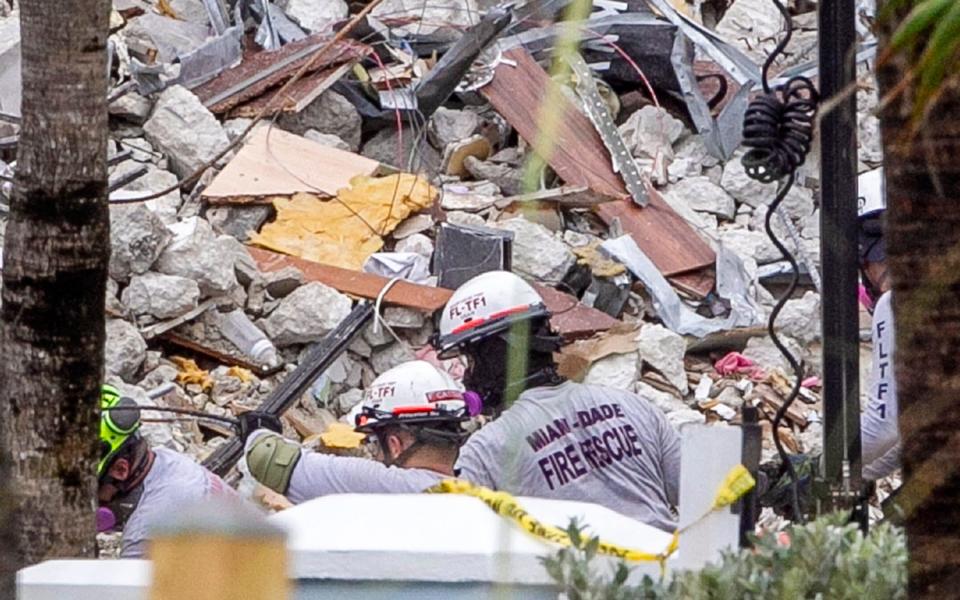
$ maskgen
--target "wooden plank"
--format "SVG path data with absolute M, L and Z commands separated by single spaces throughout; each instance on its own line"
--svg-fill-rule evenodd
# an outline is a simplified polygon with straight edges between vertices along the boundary
M 302 192 L 332 196 L 340 189 L 350 185 L 350 179 L 357 175 L 372 175 L 379 166 L 378 162 L 356 154 L 327 146 L 284 131 L 274 127 L 264 126 L 254 130 L 243 147 L 203 192 L 204 198 L 284 196 Z
M 269 272 L 292 266 L 300 270 L 308 281 L 318 281 L 349 295 L 370 299 L 375 299 L 389 280 L 377 275 L 330 266 L 300 258 L 281 254 L 264 249 L 248 246 L 248 250 L 262 271 Z M 619 321 L 602 312 L 582 304 L 575 297 L 546 286 L 534 284 L 548 308 L 554 315 L 550 321 L 565 339 L 579 339 L 618 325 Z M 397 281 L 384 296 L 384 301 L 389 305 L 396 305 L 428 312 L 433 312 L 442 308 L 452 294 L 451 290 L 420 285 L 404 281 Z
M 591 122 L 561 94 L 556 94 L 560 104 L 554 108 L 562 114 L 549 164 L 567 184 L 588 187 L 599 194 L 620 199 L 596 206 L 597 213 L 609 224 L 618 219 L 624 231 L 633 237 L 638 245 L 667 277 L 691 272 L 713 264 L 715 260 L 714 253 L 703 239 L 655 193 L 650 193 L 650 204 L 642 209 L 629 201 L 622 181 L 612 169 L 608 152 Z M 480 91 L 525 140 L 534 145 L 539 135 L 538 127 L 543 99 L 549 96 L 549 86 L 556 85 L 524 49 L 516 48 L 505 53 L 506 57 L 516 62 L 516 67 L 506 63 L 500 64 L 492 81 Z M 648 194 L 654 189 L 647 185 Z M 702 291 L 702 284 L 695 289 Z
M 215 114 L 226 113 L 239 104 L 249 101 L 263 94 L 268 90 L 285 82 L 318 51 L 328 43 L 329 35 L 315 34 L 285 45 L 279 50 L 258 52 L 247 55 L 239 65 L 225 71 L 212 80 L 194 89 L 194 93 Z M 351 39 L 339 42 L 311 65 L 310 72 L 321 70 L 344 63 L 353 63 L 369 53 L 370 47 Z
M 293 84 L 287 91 L 282 99 L 274 100 L 273 94 L 269 93 L 264 94 L 237 106 L 229 112 L 230 118 L 253 118 L 269 106 L 270 110 L 264 114 L 269 117 L 279 112 L 290 113 L 299 113 L 348 72 L 352 65 L 348 63 L 336 67 L 316 72 L 305 76 Z
M 256 262 L 261 271 L 270 272 L 289 266 L 295 267 L 300 270 L 308 281 L 319 281 L 349 295 L 362 298 L 375 299 L 389 279 L 372 274 L 335 267 L 259 248 L 248 246 L 247 249 Z M 387 293 L 384 298 L 385 303 L 430 312 L 436 311 L 444 306 L 452 292 L 446 289 L 419 285 L 399 280 Z

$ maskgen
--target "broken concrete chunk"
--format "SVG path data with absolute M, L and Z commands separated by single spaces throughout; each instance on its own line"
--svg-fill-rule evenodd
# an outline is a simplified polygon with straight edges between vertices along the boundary
M 411 216 L 401 222 L 393 232 L 392 236 L 397 240 L 401 240 L 408 237 L 425 231 L 433 227 L 434 223 L 433 219 L 429 214 L 420 213 Z
M 737 0 L 730 4 L 716 28 L 716 33 L 729 43 L 741 50 L 758 64 L 762 64 L 767 57 L 768 49 L 766 45 L 774 46 L 783 28 L 782 16 L 773 3 L 762 0 Z
M 248 241 L 250 232 L 257 232 L 272 214 L 272 207 L 267 205 L 237 205 L 235 206 L 218 206 L 208 209 L 205 216 L 215 231 L 234 237 L 241 241 Z
M 394 343 L 374 351 L 374 352 L 369 362 L 378 376 L 390 369 L 410 360 L 414 360 L 415 356 L 406 344 Z
M 688 390 L 688 382 L 683 360 L 686 352 L 686 344 L 682 336 L 658 324 L 646 324 L 641 329 L 638 338 L 638 347 L 642 361 L 661 373 L 681 394 L 686 394 Z
M 395 341 L 392 335 L 383 327 L 376 328 L 371 324 L 365 328 L 362 334 L 362 339 L 371 347 L 375 349 L 379 348 Z
M 409 236 L 397 242 L 394 248 L 394 252 L 405 253 L 414 253 L 428 258 L 432 257 L 434 250 L 434 245 L 431 239 L 425 235 L 418 233 Z
M 196 280 L 203 296 L 224 294 L 238 284 L 234 269 L 235 260 L 225 260 L 229 256 L 233 256 L 232 248 L 216 237 L 208 222 L 198 217 L 193 217 L 168 227 L 175 237 L 156 261 L 156 270 L 164 274 L 177 275 Z
M 698 410 L 687 408 L 688 409 L 677 410 L 666 414 L 667 421 L 676 429 L 682 431 L 682 429 L 690 425 L 697 424 L 701 424 L 705 423 L 705 415 Z
M 518 217 L 494 224 L 496 228 L 514 232 L 513 249 L 513 267 L 515 271 L 528 277 L 543 281 L 561 281 L 576 262 L 575 257 L 565 244 L 550 232 L 546 227 L 528 221 L 522 217 Z
M 143 137 L 130 137 L 119 140 L 121 150 L 130 150 L 132 160 L 143 163 L 153 163 L 158 157 L 152 145 Z
M 664 189 L 663 196 L 670 196 L 672 200 L 685 202 L 692 210 L 714 214 L 727 220 L 733 220 L 736 212 L 736 205 L 734 199 L 722 188 L 711 181 L 706 177 L 699 176 L 686 178 Z
M 319 340 L 349 315 L 352 303 L 349 298 L 332 288 L 318 282 L 312 282 L 298 288 L 281 301 L 278 307 L 267 318 L 257 322 L 276 346 L 284 346 L 307 343 Z
M 438 148 L 443 148 L 448 144 L 470 138 L 480 127 L 481 120 L 478 114 L 472 111 L 456 110 L 441 107 L 436 110 L 431 119 L 428 132 L 434 145 Z
M 820 315 L 820 295 L 812 291 L 807 291 L 802 298 L 788 300 L 776 320 L 777 329 L 805 344 L 809 344 L 820 339 L 821 328 Z
M 441 205 L 443 209 L 451 211 L 458 211 L 477 212 L 491 207 L 501 197 L 497 186 L 487 181 L 465 182 L 449 183 L 444 185 L 441 197 Z
M 111 254 L 109 270 L 111 278 L 125 282 L 132 274 L 141 274 L 147 272 L 156 261 L 172 238 L 171 234 L 160 218 L 143 205 L 119 205 L 110 207 L 110 221 Z
M 522 194 L 524 188 L 523 173 L 522 169 L 503 164 L 499 164 L 489 161 L 483 161 L 469 155 L 464 161 L 464 165 L 468 172 L 476 179 L 490 181 L 499 187 L 502 194 L 509 196 Z
M 786 373 L 791 373 L 789 363 L 776 347 L 769 336 L 750 338 L 742 354 L 753 361 L 759 366 L 765 370 L 780 368 Z M 797 341 L 786 335 L 780 334 L 779 339 L 798 360 L 804 358 L 803 349 Z
M 282 129 L 301 136 L 308 130 L 314 130 L 320 133 L 336 135 L 348 144 L 351 151 L 356 152 L 360 145 L 362 120 L 355 107 L 343 96 L 331 90 L 327 90 L 300 112 L 293 114 L 282 114 L 277 123 Z
M 183 277 L 150 272 L 142 275 L 134 276 L 122 294 L 122 302 L 136 316 L 148 315 L 161 319 L 173 318 L 184 314 L 197 307 L 200 294 L 199 288 L 194 280 Z
M 147 345 L 143 338 L 135 326 L 128 322 L 121 319 L 108 319 L 106 326 L 106 339 L 104 353 L 106 374 L 118 376 L 126 381 L 132 381 L 140 365 L 144 362 Z
M 139 94 L 131 90 L 110 104 L 108 111 L 110 115 L 141 126 L 147 119 L 152 109 L 152 104 L 150 100 Z
M 481 227 L 486 226 L 486 220 L 480 215 L 472 213 L 460 211 L 452 211 L 447 213 L 447 222 L 451 224 L 460 226 Z
M 350 145 L 338 136 L 330 133 L 323 133 L 314 129 L 310 129 L 303 133 L 303 138 L 331 147 L 347 151 L 351 151 Z
M 774 183 L 764 184 L 749 177 L 744 170 L 741 160 L 744 153 L 740 150 L 725 164 L 721 181 L 721 185 L 735 200 L 749 205 L 755 208 L 763 204 L 769 204 L 775 197 L 778 184 Z M 795 184 L 781 204 L 788 215 L 795 219 L 801 219 L 811 214 L 814 208 L 811 190 Z
M 673 394 L 656 388 L 642 381 L 638 381 L 636 385 L 636 394 L 645 400 L 649 401 L 662 411 L 665 415 L 673 412 L 689 410 L 689 406 Z
M 389 307 L 384 310 L 383 319 L 387 325 L 395 328 L 410 329 L 419 329 L 425 326 L 425 319 L 423 313 L 414 309 L 402 307 Z
M 330 31 L 334 23 L 348 16 L 348 6 L 344 0 L 281 0 L 278 4 L 285 14 L 307 31 L 311 33 L 318 33 Z
M 337 409 L 340 415 L 345 415 L 361 401 L 363 397 L 363 393 L 361 390 L 353 388 L 342 393 L 337 398 Z
M 672 145 L 681 137 L 685 130 L 684 124 L 664 109 L 649 105 L 633 113 L 619 129 L 625 143 L 635 157 L 655 159 L 661 154 L 670 158 L 674 156 Z
M 144 125 L 144 131 L 148 140 L 156 148 L 163 152 L 170 162 L 171 170 L 180 177 L 189 176 L 213 158 L 229 144 L 226 134 L 218 121 L 194 94 L 181 86 L 177 85 L 168 88 L 161 93 L 151 117 Z
M 430 144 L 422 143 L 417 132 L 405 125 L 402 131 L 402 145 L 398 148 L 398 135 L 396 127 L 388 127 L 379 131 L 364 144 L 361 153 L 365 157 L 405 170 L 436 172 L 441 164 L 441 156 Z
M 178 181 L 177 176 L 170 172 L 148 164 L 146 173 L 137 179 L 124 186 L 121 191 L 132 196 L 146 196 L 177 185 Z M 143 202 L 143 206 L 149 209 L 157 215 L 163 223 L 168 224 L 175 223 L 182 201 L 180 190 L 176 188 L 162 196 Z
M 780 260 L 781 254 L 764 232 L 730 228 L 720 231 L 720 241 L 723 245 L 743 258 L 753 258 L 759 265 Z
M 592 364 L 583 379 L 583 383 L 590 385 L 600 385 L 632 392 L 639 374 L 639 353 L 628 353 L 626 354 L 614 354 L 601 359 Z
M 297 267 L 288 266 L 275 271 L 268 272 L 263 274 L 265 288 L 272 298 L 283 298 L 289 295 L 304 283 L 304 275 Z

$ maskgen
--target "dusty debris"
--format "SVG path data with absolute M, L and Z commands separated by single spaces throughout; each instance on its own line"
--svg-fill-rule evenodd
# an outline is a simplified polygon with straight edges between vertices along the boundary
M 188 176 L 212 159 L 228 145 L 229 141 L 221 125 L 193 93 L 180 86 L 173 86 L 164 91 L 159 97 L 152 114 L 143 127 L 147 140 L 168 158 L 171 170 L 180 177 Z
M 349 299 L 332 288 L 318 282 L 313 282 L 300 287 L 284 298 L 268 317 L 259 323 L 268 336 L 279 346 L 308 343 L 318 340 L 333 328 L 349 314 L 352 305 Z
M 127 381 L 131 381 L 145 358 L 144 354 L 147 348 L 147 344 L 134 325 L 121 319 L 109 319 L 106 324 L 105 367 L 108 374 L 117 376 Z
M 121 300 L 134 316 L 148 315 L 159 319 L 178 317 L 197 307 L 200 295 L 199 285 L 192 279 L 182 277 L 149 272 L 142 275 L 134 276 L 122 293 Z
M 539 281 L 554 282 L 562 280 L 576 262 L 575 257 L 562 241 L 558 239 L 546 228 L 536 223 L 532 223 L 521 217 L 495 223 L 496 227 L 513 233 L 513 268 L 520 274 Z
M 218 238 L 207 221 L 199 217 L 192 217 L 168 227 L 173 234 L 173 239 L 161 254 L 156 263 L 156 271 L 170 275 L 177 275 L 195 280 L 204 297 L 228 292 L 238 285 L 234 269 L 233 248 L 227 238 Z
M 161 220 L 145 206 L 113 206 L 110 211 L 111 226 L 110 231 L 111 242 L 110 275 L 114 280 L 127 281 L 131 275 L 145 273 L 153 266 L 173 236 Z

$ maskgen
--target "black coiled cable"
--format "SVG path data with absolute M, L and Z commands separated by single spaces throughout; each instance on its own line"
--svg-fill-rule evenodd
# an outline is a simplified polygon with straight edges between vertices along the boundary
M 782 181 L 775 198 L 768 208 L 765 220 L 765 229 L 768 236 L 791 266 L 792 274 L 787 290 L 780 296 L 768 320 L 768 332 L 774 344 L 786 359 L 794 372 L 795 380 L 790 393 L 773 418 L 774 444 L 791 480 L 791 501 L 794 519 L 803 522 L 804 518 L 799 497 L 799 482 L 796 470 L 779 437 L 779 427 L 787 411 L 798 397 L 803 377 L 803 366 L 781 341 L 775 331 L 775 322 L 781 311 L 796 289 L 799 279 L 799 268 L 795 258 L 775 234 L 772 228 L 772 217 L 794 184 L 796 169 L 803 164 L 813 139 L 813 124 L 819 96 L 812 82 L 804 77 L 794 77 L 772 91 L 768 82 L 768 71 L 777 56 L 783 53 L 792 36 L 793 29 L 789 13 L 779 0 L 772 0 L 785 19 L 786 34 L 765 62 L 763 69 L 763 94 L 752 101 L 744 115 L 743 145 L 750 148 L 741 161 L 748 176 L 763 183 Z

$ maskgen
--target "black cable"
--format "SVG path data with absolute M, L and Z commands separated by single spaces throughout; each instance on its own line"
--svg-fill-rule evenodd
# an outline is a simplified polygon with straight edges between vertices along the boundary
M 790 282 L 786 290 L 779 298 L 768 319 L 768 332 L 775 346 L 786 359 L 794 373 L 795 380 L 790 393 L 775 414 L 773 420 L 774 444 L 791 481 L 791 501 L 794 520 L 802 523 L 804 519 L 799 497 L 799 479 L 794 466 L 779 437 L 779 426 L 790 407 L 798 397 L 803 377 L 803 365 L 780 340 L 775 331 L 775 322 L 781 311 L 794 292 L 799 282 L 799 267 L 795 258 L 775 234 L 772 227 L 772 217 L 795 183 L 795 170 L 803 164 L 813 139 L 813 124 L 819 96 L 812 82 L 804 77 L 795 77 L 772 90 L 768 82 L 769 69 L 778 56 L 783 53 L 792 36 L 793 28 L 789 13 L 779 0 L 772 0 L 785 20 L 786 34 L 765 62 L 762 74 L 763 93 L 750 103 L 744 118 L 743 145 L 750 148 L 741 161 L 748 176 L 763 183 L 783 181 L 775 198 L 768 208 L 765 220 L 765 229 L 769 238 L 789 263 L 792 271 Z
M 118 406 L 101 409 L 109 411 L 126 411 L 128 410 L 164 412 L 192 416 L 201 419 L 206 419 L 223 422 L 235 427 L 239 426 L 239 422 L 237 419 L 208 413 L 201 411 L 192 409 L 140 405 L 136 406 Z

